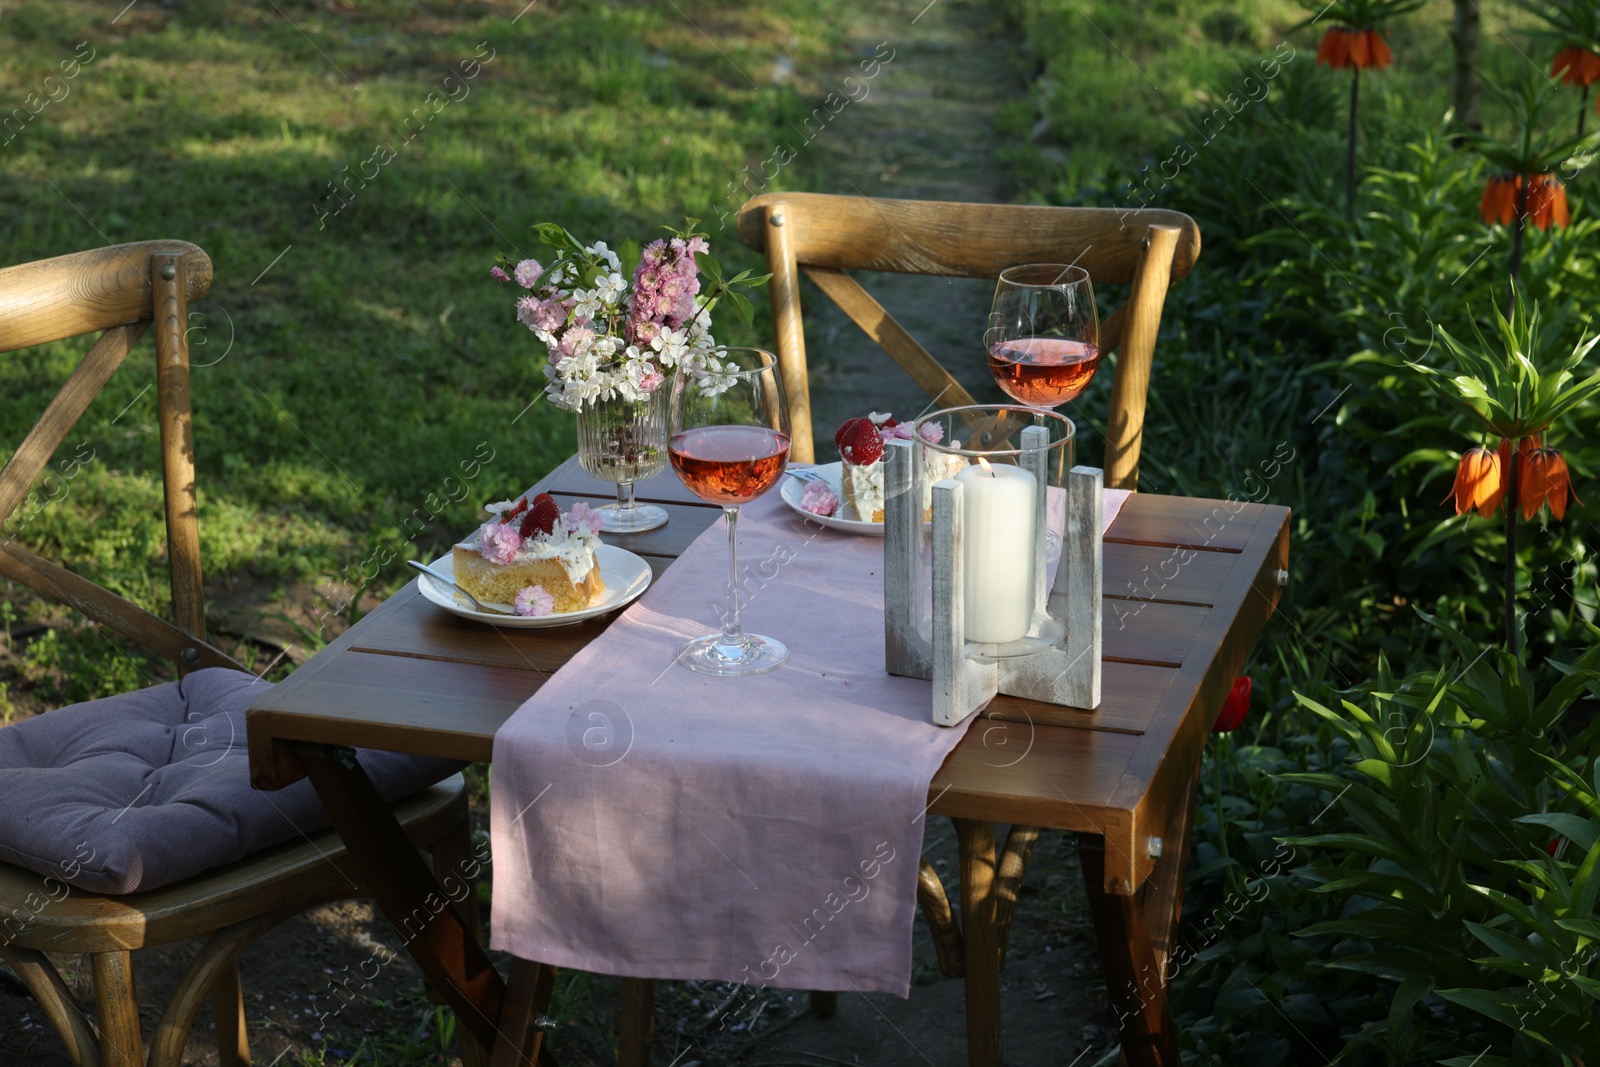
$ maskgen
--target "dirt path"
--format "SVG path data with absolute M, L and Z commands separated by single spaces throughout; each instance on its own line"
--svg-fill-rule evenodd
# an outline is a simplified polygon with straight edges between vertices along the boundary
M 1008 65 L 996 4 L 982 0 L 916 0 L 888 5 L 860 5 L 847 52 L 827 70 L 793 72 L 808 93 L 837 92 L 862 59 L 892 53 L 861 98 L 852 100 L 806 148 L 804 162 L 821 191 L 904 198 L 1006 201 L 1011 193 L 998 160 L 994 108 L 1027 92 L 1020 72 Z M 676 1067 L 833 1067 L 856 1064 L 954 1066 L 966 1063 L 962 984 L 939 977 L 931 941 L 919 917 L 914 946 L 914 985 L 911 997 L 841 995 L 837 1016 L 823 1021 L 804 1011 L 805 994 L 766 994 L 760 1000 L 713 983 L 660 983 L 655 1064 Z M 435 1050 L 438 1037 L 417 1024 L 428 1014 L 417 970 L 401 955 L 347 1003 L 329 985 L 374 956 L 374 945 L 399 945 L 402 939 L 363 902 L 314 910 L 267 935 L 246 952 L 241 963 L 257 1064 L 339 1064 L 364 1042 L 384 1046 L 376 1063 L 440 1063 L 439 1058 L 401 1049 L 408 1033 Z M 1064 834 L 1045 833 L 1036 850 L 1019 900 L 1002 991 L 1008 1063 L 1030 1067 L 1089 1067 L 1115 1045 L 1072 841 Z M 845 418 L 880 409 L 911 417 L 924 409 L 927 399 L 848 319 L 812 290 L 805 305 L 819 460 L 830 460 L 832 432 Z M 979 281 L 876 275 L 860 279 L 976 396 L 999 398 L 982 365 L 978 341 L 993 285 Z M 613 1064 L 618 991 L 611 979 L 567 975 L 559 988 L 554 1012 L 568 1021 L 553 1043 L 564 1064 Z M 0 983 L 0 1064 L 52 1067 L 68 1064 L 31 999 Z M 193 946 L 137 952 L 146 1036 L 154 1029 L 154 1012 L 188 963 Z M 956 854 L 953 830 L 944 819 L 929 824 L 924 853 L 953 885 Z M 206 1013 L 188 1045 L 189 1064 L 218 1062 Z M 87 995 L 87 966 L 63 957 L 72 984 Z M 1022 751 L 1027 737 L 1007 741 Z
M 844 107 L 806 148 L 818 191 L 898 198 L 1006 202 L 1013 193 L 997 160 L 1001 144 L 994 120 L 995 107 L 1027 93 L 1021 73 L 1008 65 L 997 5 L 979 0 L 914 0 L 911 4 L 871 5 L 852 29 L 850 52 L 836 74 L 795 72 L 801 84 L 821 98 L 829 91 L 846 92 L 843 76 L 854 73 L 854 57 L 893 56 L 870 81 L 870 92 Z M 939 977 L 931 941 L 919 916 L 914 946 L 915 982 L 909 1001 L 886 995 L 841 994 L 837 1016 L 823 1021 L 803 1011 L 806 996 L 772 997 L 708 1025 L 704 1018 L 732 989 L 697 983 L 662 984 L 658 997 L 657 1064 L 833 1067 L 842 1064 L 966 1064 L 963 983 Z M 1023 886 L 1002 985 L 1007 1062 L 1025 1067 L 1091 1065 L 1115 1046 L 1115 1035 L 1093 942 L 1073 843 L 1065 834 L 1043 834 Z M 818 461 L 833 460 L 832 432 L 844 419 L 874 410 L 914 416 L 929 405 L 926 396 L 832 303 L 810 288 L 803 294 Z M 978 398 L 1001 399 L 980 358 L 979 337 L 993 291 L 993 282 L 865 273 L 858 278 Z M 953 886 L 956 858 L 954 831 L 946 819 L 929 823 L 924 853 Z M 615 1004 L 609 990 L 602 994 L 602 1018 Z M 1027 738 L 1012 739 L 1020 754 Z
M 1012 192 L 997 159 L 1001 143 L 994 122 L 996 107 L 1027 93 L 1020 72 L 1005 62 L 1011 51 L 1000 33 L 998 5 L 978 0 L 917 0 L 882 11 L 858 30 L 861 53 L 892 54 L 859 101 L 850 103 L 811 144 L 818 192 L 897 198 L 1006 203 Z M 901 419 L 926 410 L 930 401 L 841 311 L 812 288 L 803 295 L 818 461 L 832 461 L 832 432 L 846 419 L 872 410 L 891 411 Z M 863 273 L 857 277 L 912 334 L 979 399 L 1002 399 L 981 361 L 980 337 L 994 285 L 980 280 Z

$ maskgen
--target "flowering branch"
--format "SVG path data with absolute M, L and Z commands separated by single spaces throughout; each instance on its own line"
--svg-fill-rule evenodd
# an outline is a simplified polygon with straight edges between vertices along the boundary
M 711 311 L 724 299 L 744 324 L 752 320 L 751 304 L 738 288 L 764 283 L 770 275 L 755 276 L 748 270 L 726 280 L 710 253 L 706 235 L 695 231 L 696 219 L 688 219 L 684 231 L 667 230 L 673 236 L 653 241 L 641 251 L 631 240 L 615 252 L 602 241 L 586 247 L 557 223 L 536 225 L 541 241 L 557 255 L 547 268 L 532 259 L 514 262 L 501 255 L 490 274 L 499 281 L 515 283 L 529 292 L 517 300 L 517 316 L 547 347 L 545 394 L 558 406 L 575 412 L 594 402 L 619 398 L 631 402 L 645 401 L 664 383 L 668 371 L 681 367 L 717 370 L 716 343 L 711 333 Z M 703 287 L 699 276 L 703 271 L 711 283 Z

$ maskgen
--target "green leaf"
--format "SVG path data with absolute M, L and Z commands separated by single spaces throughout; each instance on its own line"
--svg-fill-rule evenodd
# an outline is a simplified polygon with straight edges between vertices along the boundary
M 1517 819 L 1516 822 L 1543 826 L 1551 830 L 1556 834 L 1573 842 L 1578 848 L 1589 851 L 1600 837 L 1600 827 L 1592 820 L 1568 813 L 1554 812 L 1528 814 Z
M 717 260 L 708 253 L 696 252 L 694 256 L 698 270 L 713 283 L 711 288 L 719 287 L 722 283 L 722 270 Z
M 1402 981 L 1399 988 L 1393 996 L 1388 1017 L 1388 1025 L 1391 1032 L 1399 1031 L 1409 1019 L 1417 1002 L 1432 990 L 1433 982 L 1430 976 L 1418 973 L 1409 975 Z

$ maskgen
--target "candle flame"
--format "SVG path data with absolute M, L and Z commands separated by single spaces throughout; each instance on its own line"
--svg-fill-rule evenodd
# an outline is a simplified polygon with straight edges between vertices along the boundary
M 984 472 L 991 477 L 995 477 L 993 469 L 986 459 L 982 457 L 978 457 L 978 461 Z

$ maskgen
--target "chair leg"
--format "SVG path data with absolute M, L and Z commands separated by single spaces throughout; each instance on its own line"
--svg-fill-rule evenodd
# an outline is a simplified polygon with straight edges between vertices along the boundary
M 968 1060 L 970 1067 L 1001 1067 L 1003 1060 L 999 981 L 1003 953 L 996 886 L 997 866 L 994 823 L 980 820 L 954 819 L 958 840 L 961 891 Z
M 0 944 L 0 957 L 25 984 L 58 1035 L 70 1060 L 81 1067 L 99 1067 L 99 1053 L 95 1035 L 79 1003 L 53 966 L 41 951 Z
M 623 977 L 621 981 L 621 1009 L 618 1062 L 619 1067 L 649 1067 L 652 1054 L 655 980 Z
M 206 1000 L 210 999 L 216 1024 L 220 1063 L 228 1067 L 249 1067 L 250 1061 L 237 963 L 240 953 L 267 931 L 301 911 L 297 908 L 289 908 L 236 923 L 212 933 L 196 953 L 185 975 L 173 990 L 153 1031 L 148 1058 L 149 1067 L 180 1067 L 187 1038 Z
M 815 1016 L 822 1019 L 831 1018 L 837 1013 L 838 995 L 837 991 L 810 991 L 809 996 L 810 1009 Z
M 465 925 L 469 937 L 482 941 L 480 909 L 477 892 L 476 873 L 481 867 L 472 850 L 470 821 L 463 817 L 461 822 L 429 847 L 434 873 Z M 489 1067 L 490 1051 L 483 1048 L 466 1028 L 458 1026 L 459 1046 L 463 1067 Z
M 101 1067 L 141 1067 L 144 1059 L 137 1002 L 135 997 L 130 952 L 125 950 L 91 954 L 92 969 L 101 1041 Z
M 220 1067 L 250 1067 L 251 1061 L 246 1028 L 245 1009 L 237 961 L 236 957 L 221 970 L 211 991 L 211 1002 L 216 1030 L 216 1037 Z

